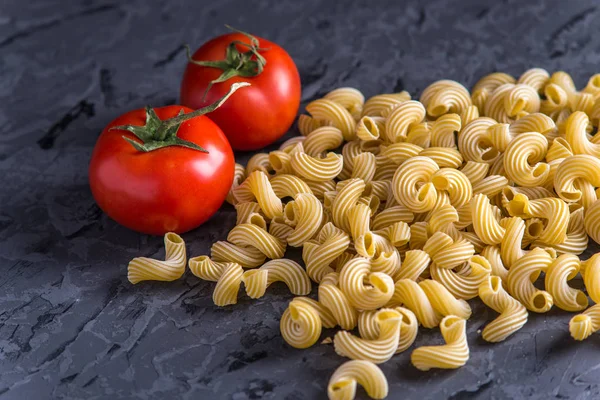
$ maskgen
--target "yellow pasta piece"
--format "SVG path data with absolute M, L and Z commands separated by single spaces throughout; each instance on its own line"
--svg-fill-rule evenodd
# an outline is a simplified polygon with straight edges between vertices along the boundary
M 393 309 L 401 315 L 402 321 L 400 328 L 400 335 L 398 345 L 395 354 L 398 354 L 408 349 L 413 343 L 417 336 L 419 323 L 414 313 L 408 309 L 403 307 L 394 307 Z M 380 327 L 376 317 L 379 311 L 377 310 L 369 310 L 360 312 L 358 319 L 358 328 L 360 336 L 364 339 L 371 340 L 377 339 L 380 335 Z
M 465 365 L 469 358 L 469 350 L 466 338 L 466 321 L 460 317 L 454 316 L 446 316 L 440 323 L 440 330 L 446 344 L 438 346 L 423 346 L 415 349 L 411 355 L 411 362 L 418 370 L 427 371 L 432 368 L 455 369 Z
M 553 255 L 541 248 L 536 248 L 531 251 L 520 258 L 510 267 L 507 277 L 507 287 L 512 296 L 526 306 L 528 310 L 539 313 L 547 312 L 553 306 L 553 299 L 551 294 L 546 291 L 537 289 L 533 284 L 539 276 L 541 272 L 545 272 L 554 259 Z
M 411 127 L 422 122 L 425 117 L 425 107 L 419 102 L 410 100 L 401 104 L 394 109 L 386 119 L 385 132 L 387 139 L 392 143 L 400 142 L 406 140 L 408 132 Z
M 581 262 L 581 272 L 583 276 L 586 290 L 591 299 L 596 303 L 600 303 L 600 253 L 595 253 L 597 254 L 592 255 L 588 260 Z
M 270 164 L 269 157 L 268 153 L 257 153 L 251 157 L 247 163 L 245 172 L 246 176 L 250 176 L 253 172 L 258 171 L 262 172 L 267 175 L 272 172 L 272 168 Z
M 328 99 L 319 99 L 313 101 L 306 106 L 306 110 L 310 113 L 312 117 L 321 120 L 330 121 L 332 125 L 340 130 L 347 141 L 352 140 L 356 137 L 355 128 L 356 130 L 356 123 L 351 113 L 340 104 Z
M 348 261 L 341 270 L 339 280 L 339 287 L 346 295 L 351 304 L 359 309 L 366 310 L 376 309 L 388 303 L 394 293 L 394 283 L 391 277 L 385 273 L 377 272 L 372 272 L 369 260 L 361 257 Z
M 332 121 L 322 120 L 317 119 L 313 118 L 309 115 L 301 114 L 298 119 L 298 124 L 297 122 L 298 129 L 302 136 L 306 136 L 314 130 L 320 127 L 327 126 L 331 126 L 333 125 Z
M 143 257 L 137 257 L 130 261 L 128 265 L 128 279 L 132 284 L 136 284 L 142 281 L 148 280 L 165 281 L 173 281 L 180 278 L 185 271 L 186 259 L 186 253 L 185 244 L 182 238 L 175 233 L 169 232 L 164 235 L 165 257 L 164 261 Z
M 546 219 L 547 223 L 543 230 L 540 232 L 538 238 L 540 242 L 551 245 L 563 243 L 566 238 L 569 219 L 569 206 L 561 199 L 552 197 L 530 200 L 524 194 L 518 194 L 507 204 L 507 209 L 512 216 L 517 216 L 525 218 L 529 218 L 533 217 Z
M 474 255 L 475 250 L 472 244 L 464 239 L 454 240 L 446 234 L 441 232 L 435 232 L 427 241 L 422 249 L 428 253 L 431 258 L 432 262 L 436 264 L 439 268 L 451 269 L 457 267 L 470 259 Z
M 416 156 L 406 161 L 399 167 L 394 175 L 392 182 L 392 190 L 397 201 L 413 212 L 418 213 L 427 212 L 433 208 L 437 200 L 437 192 L 435 187 L 431 180 L 434 173 L 440 169 L 434 161 L 427 157 Z
M 233 194 L 233 190 L 241 184 L 245 180 L 246 176 L 245 171 L 245 167 L 240 164 L 236 163 L 234 171 L 234 177 L 232 185 L 227 195 L 226 200 L 229 204 L 235 205 L 238 202 Z
M 468 261 L 465 269 L 459 271 L 455 271 L 451 269 L 442 268 L 433 263 L 430 267 L 431 277 L 445 286 L 452 295 L 458 299 L 470 300 L 478 295 L 478 289 L 481 284 L 492 272 L 491 265 L 487 259 L 479 255 L 474 255 Z
M 329 265 L 348 248 L 350 241 L 348 234 L 343 231 L 330 222 L 324 225 L 314 242 L 311 241 L 304 243 L 302 257 L 305 263 L 307 272 L 310 278 L 317 283 L 327 274 L 334 271 Z
M 581 341 L 587 339 L 591 334 L 600 330 L 600 304 L 596 304 L 586 310 L 581 314 L 576 315 L 570 320 L 569 329 L 572 337 L 576 340 Z
M 302 246 L 303 243 L 314 237 L 319 229 L 323 215 L 323 209 L 321 204 L 317 198 L 311 194 L 301 193 L 296 196 L 294 200 L 287 203 L 284 210 L 284 216 L 288 225 L 295 227 L 293 231 L 287 237 L 287 243 L 294 247 Z
M 297 303 L 301 303 L 306 304 L 312 307 L 318 314 L 320 318 L 322 323 L 322 327 L 328 328 L 332 328 L 336 326 L 336 322 L 332 314 L 328 308 L 318 301 L 315 300 L 308 297 L 300 296 L 302 297 L 296 297 L 292 300 Z
M 245 285 L 248 296 L 254 299 L 264 296 L 266 290 L 272 283 L 280 281 L 285 283 L 288 287 L 291 293 L 298 295 L 306 295 L 310 293 L 311 287 L 310 279 L 304 269 L 297 263 L 288 259 L 279 259 L 269 261 L 259 268 L 246 271 L 241 278 Z
M 548 145 L 548 141 L 542 134 L 535 132 L 529 132 L 521 134 L 512 140 L 508 146 L 504 155 L 504 167 L 509 178 L 513 181 L 522 186 L 529 187 L 541 186 L 547 179 L 550 168 L 548 164 L 540 161 L 544 159 Z
M 385 118 L 381 117 L 369 116 L 365 116 L 359 119 L 356 131 L 357 135 L 357 138 L 363 141 L 371 141 L 376 140 L 385 135 Z
M 341 105 L 350 112 L 353 117 L 358 120 L 360 117 L 365 100 L 364 95 L 358 90 L 354 88 L 348 87 L 336 88 L 338 89 L 333 90 L 325 95 L 324 98 L 331 100 Z
M 310 347 L 316 343 L 320 336 L 322 329 L 322 322 L 320 316 L 316 309 L 306 302 L 294 299 L 289 303 L 288 307 L 284 312 L 281 318 L 280 324 L 280 328 L 282 336 L 287 343 L 293 347 L 301 349 Z
M 188 264 L 192 274 L 201 279 L 209 281 L 217 282 L 221 276 L 224 270 L 227 266 L 228 262 L 216 262 L 212 260 L 207 256 L 199 256 L 190 258 Z
M 345 330 L 351 330 L 356 327 L 358 315 L 356 308 L 352 305 L 346 295 L 339 287 L 339 274 L 336 272 L 331 272 L 323 277 L 318 288 L 318 292 L 319 302 L 325 306 L 333 316 L 335 323 Z
M 236 304 L 239 290 L 243 273 L 243 269 L 239 264 L 233 263 L 226 263 L 214 289 L 212 297 L 214 304 L 220 307 Z
M 364 104 L 362 115 L 365 116 L 375 116 L 386 117 L 397 107 L 403 103 L 411 99 L 410 93 L 403 91 L 402 92 L 389 94 L 382 94 L 371 97 Z
M 328 396 L 329 400 L 353 400 L 356 395 L 356 389 L 357 385 L 361 385 L 365 390 L 369 397 L 373 399 L 383 399 L 387 397 L 388 393 L 388 384 L 384 374 L 374 363 L 362 360 L 355 360 L 346 362 L 336 369 L 334 373 L 331 377 L 328 386 Z
M 305 153 L 295 153 L 291 159 L 291 166 L 294 173 L 303 178 L 312 181 L 327 181 L 334 178 L 342 171 L 343 163 L 343 157 L 335 153 L 329 152 L 326 157 L 313 157 Z
M 466 125 L 472 121 L 480 117 L 480 113 L 479 109 L 477 105 L 471 105 L 464 109 L 463 110 L 460 115 L 461 121 L 461 125 L 464 126 Z
M 334 223 L 342 229 L 346 231 L 350 231 L 350 224 L 348 218 L 348 212 L 358 201 L 365 188 L 365 184 L 363 180 L 358 178 L 347 180 L 345 186 L 339 190 L 332 204 L 331 210 Z
M 354 158 L 354 166 L 352 171 L 351 178 L 357 178 L 362 179 L 366 183 L 370 182 L 374 177 L 376 170 L 376 157 L 374 154 L 365 152 L 360 154 Z
M 360 338 L 347 331 L 338 331 L 334 337 L 334 347 L 337 354 L 343 357 L 347 357 L 356 360 L 363 360 L 370 361 L 376 364 L 382 363 L 389 360 L 396 352 L 398 346 L 402 321 L 402 315 L 393 309 L 387 309 L 383 308 L 376 313 L 375 320 L 379 327 L 379 336 L 372 340 Z
M 236 210 L 236 225 L 248 222 L 251 215 L 256 214 L 260 214 L 261 210 L 259 205 L 255 202 L 246 202 L 242 203 L 238 203 L 234 206 Z
M 508 272 L 503 263 L 500 250 L 498 246 L 487 246 L 481 250 L 480 255 L 488 260 L 492 269 L 491 274 L 492 275 L 500 277 L 502 280 L 506 280 Z
M 533 68 L 524 72 L 518 79 L 517 83 L 522 84 L 528 85 L 535 89 L 539 94 L 543 93 L 543 89 L 550 79 L 550 74 L 545 70 L 541 68 Z
M 456 147 L 455 133 L 460 132 L 462 125 L 461 117 L 457 114 L 446 114 L 439 117 L 432 126 L 431 137 L 431 146 L 436 147 L 452 148 Z
M 216 241 L 211 248 L 211 259 L 217 262 L 231 262 L 239 264 L 245 268 L 254 268 L 262 265 L 265 261 L 266 257 L 259 249 L 252 247 L 243 247 L 224 241 Z
M 301 193 L 305 193 L 312 194 L 312 191 L 309 185 L 299 177 L 292 175 L 284 174 L 273 177 L 270 181 L 271 186 L 273 191 L 277 197 L 281 199 L 287 197 L 294 197 Z
M 285 141 L 280 145 L 279 150 L 285 151 L 285 152 L 289 153 L 294 149 L 296 148 L 298 143 L 302 143 L 307 139 L 303 136 L 295 136 L 288 139 Z
M 502 286 L 502 279 L 498 276 L 491 276 L 481 284 L 479 288 L 479 296 L 484 303 L 489 307 L 500 314 L 498 317 L 486 325 L 482 332 L 482 336 L 484 340 L 494 343 L 502 341 L 523 327 L 526 323 L 528 319 L 528 313 L 526 308 L 520 302 L 516 300 L 507 293 Z
M 483 194 L 478 194 L 473 197 L 470 203 L 474 231 L 485 244 L 491 245 L 500 244 L 505 233 L 505 229 L 500 224 L 493 207 L 490 203 L 489 198 Z
M 441 168 L 458 168 L 462 165 L 463 161 L 463 157 L 458 150 L 452 148 L 442 147 L 430 147 L 422 150 L 419 154 L 421 156 L 428 157 L 432 159 Z
M 505 234 L 502 239 L 501 246 L 501 254 L 502 260 L 505 266 L 510 269 L 513 264 L 525 254 L 521 247 L 525 230 L 525 223 L 522 218 L 516 217 L 501 219 L 501 223 L 505 230 Z
M 256 200 L 267 218 L 272 219 L 273 217 L 282 215 L 283 211 L 283 207 L 281 201 L 274 192 L 268 177 L 263 171 L 253 171 L 241 185 L 234 189 L 233 194 L 238 202 L 247 202 Z
M 245 224 L 238 225 L 231 230 L 228 235 L 227 240 L 232 243 L 239 246 L 250 246 L 255 248 L 269 258 L 274 259 L 282 258 L 285 252 L 286 247 L 285 243 L 258 226 L 247 223 Z
M 597 158 L 600 157 L 600 143 L 593 142 L 588 139 L 587 128 L 590 122 L 585 112 L 577 111 L 570 115 L 566 122 L 565 131 L 565 138 L 573 152 L 573 154 L 586 154 L 591 155 Z
M 498 123 L 494 120 L 486 117 L 481 117 L 472 121 L 462 129 L 458 136 L 458 147 L 465 160 L 491 164 L 497 159 L 500 153 L 498 149 L 493 146 L 489 129 L 494 125 Z
M 448 80 L 440 80 L 433 83 L 426 88 L 421 95 L 420 100 L 423 105 L 427 110 L 427 114 L 434 118 L 437 118 L 445 114 L 452 113 L 456 113 L 460 114 L 463 110 L 472 104 L 469 91 L 462 85 L 456 81 Z
M 309 133 L 303 143 L 304 150 L 309 155 L 315 157 L 322 155 L 325 151 L 337 149 L 343 142 L 344 138 L 341 131 L 337 128 L 332 126 L 327 126 L 318 128 Z
M 589 303 L 585 293 L 568 286 L 567 281 L 571 280 L 577 276 L 580 270 L 580 262 L 577 256 L 570 254 L 564 254 L 553 260 L 547 269 L 545 279 L 545 287 L 548 292 L 552 296 L 554 305 L 564 310 L 573 312 L 583 310 L 587 308 Z
M 575 180 L 582 179 L 590 183 L 595 187 L 600 187 L 600 159 L 594 157 L 589 155 L 575 155 L 565 159 L 559 166 L 554 177 L 554 188 L 559 197 L 568 202 L 576 202 L 580 200 L 583 192 L 575 187 Z

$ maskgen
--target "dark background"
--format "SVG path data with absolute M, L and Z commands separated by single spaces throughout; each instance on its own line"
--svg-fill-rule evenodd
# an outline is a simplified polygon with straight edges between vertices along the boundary
M 599 11 L 594 1 L 527 2 L 519 1 L 298 1 L 126 1 L 0 0 L 0 399 L 80 398 L 307 399 L 324 398 L 328 377 L 342 361 L 328 344 L 302 351 L 289 348 L 280 337 L 278 320 L 291 296 L 282 286 L 270 288 L 266 297 L 253 302 L 242 294 L 238 305 L 222 309 L 211 304 L 212 283 L 200 281 L 188 273 L 177 282 L 130 284 L 126 280 L 126 264 L 134 255 L 163 256 L 162 238 L 135 234 L 113 223 L 96 208 L 87 185 L 87 166 L 94 142 L 105 124 L 123 112 L 149 104 L 156 106 L 176 103 L 185 59 L 181 45 L 189 42 L 195 48 L 210 37 L 225 32 L 225 22 L 281 44 L 296 61 L 302 77 L 304 103 L 336 87 L 353 85 L 369 95 L 406 89 L 415 97 L 431 82 L 441 78 L 455 79 L 470 87 L 483 75 L 498 70 L 516 75 L 533 66 L 570 72 L 579 88 L 600 68 Z M 414 399 L 517 398 L 591 399 L 600 397 L 600 339 L 595 336 L 580 344 L 570 339 L 568 329 L 570 314 L 555 310 L 543 315 L 532 315 L 528 324 L 508 341 L 495 345 L 484 343 L 477 332 L 495 315 L 474 300 L 474 317 L 467 325 L 472 357 L 466 366 L 456 371 L 419 372 L 409 364 L 410 350 L 382 365 L 390 384 L 390 398 Z M 207 254 L 211 242 L 225 238 L 235 219 L 233 209 L 226 205 L 207 225 L 184 235 L 190 255 Z M 438 330 L 420 333 L 416 345 L 442 343 Z M 238 155 L 238 161 L 244 162 L 249 155 Z

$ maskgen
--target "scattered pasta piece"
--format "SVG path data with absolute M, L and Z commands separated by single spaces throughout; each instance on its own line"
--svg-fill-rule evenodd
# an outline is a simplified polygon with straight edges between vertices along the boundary
M 165 234 L 164 238 L 165 250 L 165 261 L 142 257 L 134 258 L 128 265 L 128 279 L 132 284 L 136 284 L 142 281 L 148 280 L 167 281 L 171 281 L 179 279 L 185 271 L 186 261 L 186 253 L 185 244 L 182 238 L 174 233 L 170 232 Z
M 415 349 L 411 355 L 411 362 L 418 370 L 427 371 L 432 368 L 451 369 L 455 369 L 465 365 L 469 358 L 469 349 L 467 344 L 466 331 L 466 321 L 460 317 L 454 316 L 447 316 L 440 322 L 440 330 L 446 344 L 438 346 L 423 346 Z
M 328 398 L 331 400 L 352 400 L 356 397 L 357 384 L 361 385 L 372 399 L 384 399 L 388 394 L 388 384 L 385 376 L 378 366 L 371 362 L 359 360 L 355 360 L 346 362 L 336 369 L 334 373 L 331 377 L 328 386 Z

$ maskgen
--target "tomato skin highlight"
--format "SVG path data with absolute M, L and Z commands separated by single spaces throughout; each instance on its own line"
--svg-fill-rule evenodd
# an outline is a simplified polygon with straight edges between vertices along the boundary
M 233 152 L 225 136 L 219 127 L 206 116 L 196 117 L 182 123 L 176 136 L 204 147 L 208 153 L 178 146 L 171 146 L 148 152 L 137 151 L 123 136 L 140 141 L 131 133 L 124 130 L 110 130 L 111 127 L 123 125 L 145 125 L 145 109 L 138 109 L 124 114 L 113 121 L 103 130 L 94 148 L 89 168 L 89 180 L 92 193 L 99 207 L 114 220 L 127 228 L 147 234 L 162 235 L 168 232 L 182 233 L 198 227 L 212 216 L 222 204 L 232 184 L 235 164 Z M 185 113 L 192 112 L 189 108 L 181 106 L 168 106 L 154 109 L 160 119 L 164 120 L 176 116 L 182 108 Z
M 301 94 L 300 77 L 297 68 L 292 59 L 285 50 L 276 44 L 265 39 L 257 37 L 260 48 L 269 49 L 260 51 L 267 61 L 262 73 L 254 77 L 233 77 L 222 83 L 215 83 L 203 99 L 205 92 L 211 81 L 219 77 L 223 71 L 217 68 L 205 67 L 188 62 L 181 85 L 181 103 L 193 109 L 197 109 L 212 103 L 223 95 L 232 83 L 247 81 L 252 85 L 232 97 L 218 109 L 211 113 L 210 118 L 223 130 L 234 150 L 255 150 L 273 143 L 287 132 L 293 123 L 299 109 Z M 249 38 L 239 33 L 230 33 L 215 38 L 205 43 L 193 54 L 192 59 L 201 61 L 225 60 L 227 46 L 234 40 L 250 43 Z M 238 51 L 243 52 L 248 49 L 237 44 Z

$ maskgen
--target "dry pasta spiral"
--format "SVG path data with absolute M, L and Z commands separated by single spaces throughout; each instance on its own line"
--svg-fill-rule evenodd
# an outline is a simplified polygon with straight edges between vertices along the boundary
M 130 261 L 128 265 L 128 280 L 133 284 L 147 280 L 168 281 L 172 281 L 180 278 L 185 271 L 186 259 L 186 253 L 185 244 L 182 238 L 174 233 L 170 232 L 165 234 L 164 238 L 165 250 L 165 259 L 164 261 L 143 257 L 137 257 Z
M 446 344 L 438 346 L 423 346 L 415 349 L 411 355 L 411 362 L 418 370 L 427 371 L 432 368 L 455 369 L 465 365 L 469 358 L 469 350 L 466 338 L 466 321 L 459 317 L 450 315 L 444 318 L 440 323 L 440 330 Z

